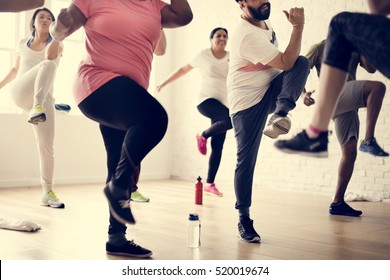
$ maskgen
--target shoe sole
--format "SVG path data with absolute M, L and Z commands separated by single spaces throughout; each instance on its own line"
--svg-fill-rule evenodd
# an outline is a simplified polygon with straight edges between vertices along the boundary
M 147 203 L 151 200 L 150 199 L 146 200 L 142 200 L 134 199 L 131 198 L 131 201 L 142 203 Z
M 364 213 L 358 214 L 360 215 L 349 214 L 341 212 L 331 212 L 329 211 L 330 214 L 333 215 L 345 216 L 354 217 L 359 217 Z
M 38 122 L 44 122 L 46 121 L 46 117 L 45 113 L 41 113 L 41 114 L 31 117 L 28 121 L 30 123 L 34 124 L 38 124 Z
M 268 129 L 264 130 L 263 134 L 273 139 L 277 138 L 280 135 L 287 134 L 289 131 L 291 127 L 291 121 L 287 118 L 280 118 L 282 119 L 277 119 L 273 122 L 272 127 L 272 129 Z
M 152 252 L 147 254 L 140 255 L 132 254 L 117 252 L 112 252 L 106 251 L 107 254 L 112 255 L 124 256 L 128 257 L 141 258 L 146 258 L 150 257 L 153 253 Z
M 305 156 L 317 158 L 328 158 L 328 151 L 318 152 L 308 152 L 292 150 L 287 148 L 283 148 L 275 147 L 277 149 L 285 153 L 292 154 L 304 155 Z
M 243 238 L 239 235 L 240 240 L 247 243 L 261 243 L 261 238 L 259 237 L 254 237 L 253 239 L 249 240 Z
M 63 204 L 59 206 L 54 206 L 47 204 L 41 204 L 41 206 L 49 207 L 59 209 L 64 209 L 65 207 L 65 205 Z
M 107 185 L 103 190 L 103 192 L 108 202 L 110 212 L 117 221 L 125 225 L 128 224 L 135 224 L 135 220 L 131 212 L 131 209 L 129 208 L 131 219 L 132 220 L 127 220 L 123 218 L 115 211 L 110 202 L 110 197 L 113 201 L 114 199 L 111 194 L 110 195 Z
M 204 193 L 207 195 L 217 197 L 223 197 L 223 194 L 222 193 L 219 195 L 209 192 L 205 190 L 204 189 Z

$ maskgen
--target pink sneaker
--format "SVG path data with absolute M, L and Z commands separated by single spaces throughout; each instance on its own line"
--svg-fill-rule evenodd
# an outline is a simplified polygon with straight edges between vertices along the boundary
M 223 192 L 222 194 L 217 188 L 213 182 L 212 184 L 208 184 L 210 185 L 204 187 L 204 191 L 209 194 L 212 195 L 218 196 L 221 197 L 223 196 Z
M 202 136 L 198 133 L 196 136 L 198 149 L 199 151 L 202 155 L 206 155 L 207 151 L 207 139 Z

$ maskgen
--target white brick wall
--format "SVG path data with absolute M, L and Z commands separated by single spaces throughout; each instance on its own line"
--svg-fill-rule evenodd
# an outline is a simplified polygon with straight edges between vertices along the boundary
M 336 137 L 330 136 L 330 157 L 326 159 L 313 159 L 279 153 L 273 147 L 274 140 L 263 137 L 256 168 L 254 183 L 255 187 L 267 187 L 295 191 L 315 193 L 332 196 L 335 189 L 340 152 Z M 208 157 L 199 154 L 196 147 L 195 133 L 208 127 L 208 120 L 199 113 L 196 108 L 200 80 L 196 69 L 180 80 L 166 88 L 159 98 L 168 98 L 173 105 L 169 111 L 170 123 L 169 132 L 173 138 L 172 177 L 194 181 L 198 175 L 206 178 Z M 235 26 L 241 12 L 234 0 L 217 0 L 209 1 L 189 0 L 194 13 L 194 21 L 184 28 L 166 31 L 168 39 L 168 50 L 164 61 L 170 61 L 156 74 L 159 81 L 178 67 L 186 63 L 201 49 L 209 46 L 209 33 L 215 26 L 222 26 L 230 30 Z M 304 55 L 310 46 L 326 37 L 328 25 L 332 16 L 341 11 L 367 11 L 365 0 L 323 0 L 319 1 L 305 0 L 271 0 L 272 7 L 271 20 L 278 37 L 280 48 L 283 51 L 289 40 L 291 28 L 281 10 L 296 6 L 305 8 L 306 20 L 302 49 Z M 375 158 L 364 154 L 358 153 L 354 174 L 347 191 L 359 194 L 370 194 L 388 199 L 390 191 L 390 174 L 389 159 Z M 228 131 L 222 161 L 216 181 L 222 188 L 233 186 L 236 147 L 233 132 Z M 376 135 L 379 143 L 388 151 L 390 150 L 390 136 L 388 130 L 390 119 L 390 98 L 388 92 L 377 124 Z M 292 113 L 292 130 L 287 139 L 307 125 L 314 110 L 299 103 Z M 359 71 L 358 78 L 382 80 L 390 89 L 390 83 L 380 74 L 369 75 Z M 314 71 L 309 78 L 307 88 L 318 89 L 318 80 Z M 360 110 L 361 136 L 364 136 L 366 110 Z

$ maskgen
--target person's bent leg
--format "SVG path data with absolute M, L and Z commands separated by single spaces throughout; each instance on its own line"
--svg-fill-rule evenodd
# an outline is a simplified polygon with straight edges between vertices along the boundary
M 390 78 L 390 35 L 388 31 L 390 27 L 390 20 L 382 16 L 364 14 L 358 13 L 343 12 L 333 17 L 331 22 L 324 52 L 323 63 L 321 67 L 318 103 L 311 124 L 317 129 L 323 131 L 327 130 L 332 113 L 338 98 L 345 83 L 349 65 L 350 58 L 353 50 L 364 56 L 372 65 L 386 76 Z
M 293 68 L 291 70 L 283 72 L 276 77 L 271 83 L 268 93 L 272 95 L 276 100 L 276 105 L 272 108 L 270 113 L 273 113 L 264 132 L 265 135 L 271 138 L 276 138 L 280 135 L 288 133 L 291 127 L 291 122 L 287 115 L 296 105 L 296 100 L 299 98 L 304 87 L 309 73 L 309 63 L 306 57 L 299 56 L 296 61 Z
M 361 143 L 359 150 L 370 154 L 375 156 L 388 157 L 390 153 L 388 153 L 381 148 L 377 142 L 375 136 L 375 129 L 376 125 L 381 109 L 386 89 L 385 85 L 383 83 L 376 81 L 367 81 L 364 87 L 364 96 L 367 109 L 366 124 L 366 131 L 364 139 Z
M 130 193 L 129 189 L 132 185 L 132 178 L 135 168 L 140 165 L 142 160 L 161 140 L 166 132 L 168 120 L 166 112 L 156 99 L 151 96 L 148 92 L 132 80 L 125 77 L 117 77 L 108 82 L 95 92 L 89 96 L 79 104 L 80 110 L 89 118 L 107 126 L 113 127 L 117 129 L 126 130 L 126 134 L 123 147 L 121 153 L 121 157 L 111 180 L 106 186 L 104 191 L 110 203 L 110 209 L 112 214 L 122 223 L 135 223 L 134 219 L 131 213 L 129 205 Z
M 198 111 L 204 116 L 211 119 L 211 126 L 207 129 L 202 132 L 197 134 L 196 139 L 197 137 L 197 143 L 199 152 L 204 155 L 207 153 L 207 139 L 218 134 L 223 133 L 232 128 L 232 125 L 230 117 L 228 108 L 219 101 L 213 98 L 209 98 L 197 106 Z
M 46 109 L 44 105 L 46 99 L 53 86 L 55 76 L 57 67 L 57 65 L 54 61 L 50 60 L 45 60 L 38 65 L 38 70 L 35 82 L 34 91 L 34 97 L 33 106 L 29 113 L 29 122 L 31 123 L 44 122 L 46 119 L 46 115 L 45 113 Z

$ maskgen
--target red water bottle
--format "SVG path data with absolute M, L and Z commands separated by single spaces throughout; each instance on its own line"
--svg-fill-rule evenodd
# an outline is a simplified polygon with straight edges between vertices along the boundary
M 203 188 L 202 180 L 203 179 L 199 176 L 198 175 L 197 182 L 195 185 L 195 204 L 202 205 Z

